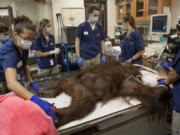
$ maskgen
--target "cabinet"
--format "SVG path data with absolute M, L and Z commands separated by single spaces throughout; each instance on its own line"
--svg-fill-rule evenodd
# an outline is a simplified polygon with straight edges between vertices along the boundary
M 150 20 L 150 16 L 153 14 L 162 14 L 163 12 L 163 8 L 165 7 L 169 7 L 171 10 L 171 4 L 172 0 L 147 0 L 147 4 L 145 5 L 147 5 L 146 10 L 146 20 Z
M 122 21 L 123 16 L 130 15 L 131 15 L 132 10 L 131 12 L 132 8 L 131 7 L 131 0 L 117 0 L 116 3 L 116 18 L 117 24 L 121 23 Z
M 133 0 L 131 4 L 132 10 L 133 11 L 131 15 L 135 18 L 136 21 L 140 21 L 145 20 L 146 12 L 146 4 L 147 0 L 134 0 L 134 2 Z
M 163 13 L 163 8 L 166 7 L 170 7 L 171 9 L 171 0 L 117 0 L 117 4 L 120 4 L 118 5 L 117 6 L 117 11 L 120 11 L 123 13 L 122 15 L 128 15 L 128 14 L 132 15 L 135 19 L 136 21 L 141 22 L 145 22 L 150 20 L 150 16 L 153 14 L 159 14 Z M 122 16 L 120 16 L 120 12 L 119 13 L 117 12 L 117 23 L 122 22 Z M 121 5 L 122 2 L 122 7 Z

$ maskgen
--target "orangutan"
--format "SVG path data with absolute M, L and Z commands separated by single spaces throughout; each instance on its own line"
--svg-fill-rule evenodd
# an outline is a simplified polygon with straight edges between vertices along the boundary
M 168 104 L 169 96 L 168 89 L 161 86 L 154 87 L 146 85 L 141 82 L 141 77 L 140 68 L 127 64 L 124 65 L 119 62 L 112 61 L 110 62 L 104 63 L 90 67 L 81 71 L 78 75 L 71 77 L 65 77 L 60 79 L 56 86 L 52 88 L 52 92 L 55 92 L 58 96 L 62 91 L 72 97 L 71 106 L 56 110 L 56 114 L 59 118 L 59 122 L 55 125 L 58 127 L 70 122 L 76 120 L 83 118 L 94 110 L 96 106 L 97 102 L 105 103 L 114 98 L 119 97 L 126 98 L 128 97 L 138 99 L 142 104 L 146 110 L 148 114 L 155 115 L 159 117 L 163 116 L 167 108 Z

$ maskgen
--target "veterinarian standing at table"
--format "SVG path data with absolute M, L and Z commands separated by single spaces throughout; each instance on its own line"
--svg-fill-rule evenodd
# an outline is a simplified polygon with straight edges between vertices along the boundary
M 81 24 L 79 26 L 77 30 L 76 41 L 75 46 L 76 50 L 77 62 L 82 68 L 88 67 L 87 66 L 100 63 L 101 61 L 104 62 L 106 61 L 105 50 L 105 46 L 104 42 L 105 38 L 105 34 L 103 28 L 99 23 L 98 25 L 99 14 L 100 16 L 100 10 L 98 7 L 94 6 L 93 6 L 91 7 L 90 7 L 88 12 L 89 16 L 89 17 L 88 21 Z M 101 52 L 101 56 L 100 54 Z
M 60 50 L 59 48 L 55 48 L 55 40 L 53 35 L 52 34 L 52 27 L 50 21 L 47 19 L 43 19 L 40 23 L 39 33 L 37 35 L 35 41 L 35 47 L 37 52 L 38 62 L 39 69 L 38 71 L 38 75 L 45 76 L 52 74 L 58 73 L 59 72 L 59 68 L 57 64 L 56 57 L 60 52 Z
M 33 102 L 38 105 L 41 109 L 45 111 L 47 115 L 52 116 L 50 117 L 54 120 L 57 118 L 51 108 L 51 107 L 54 106 L 47 102 L 42 100 L 37 96 L 34 95 L 26 88 L 17 80 L 17 76 L 18 74 L 23 72 L 25 79 L 29 84 L 31 89 L 32 89 L 37 93 L 39 93 L 39 88 L 37 84 L 33 82 L 32 78 L 29 71 L 27 63 L 28 59 L 28 51 L 32 45 L 32 41 L 34 37 L 35 33 L 35 27 L 30 19 L 25 16 L 21 16 L 14 19 L 14 27 L 12 33 L 12 39 L 10 38 L 4 43 L 2 47 L 0 47 L 0 68 L 1 74 L 0 79 L 6 81 L 8 90 L 10 90 L 16 94 L 18 96 L 26 100 L 29 100 Z
M 167 64 L 169 63 L 164 62 L 160 62 L 160 64 L 168 74 L 167 76 L 167 80 L 163 79 L 158 80 L 159 84 L 167 86 L 169 84 L 173 84 L 173 112 L 172 129 L 172 135 L 180 135 L 180 47 L 179 47 L 178 47 L 176 56 L 175 57 L 174 61 L 173 61 L 171 66 Z M 175 27 L 177 27 L 177 36 L 180 36 L 180 24 L 179 24 Z M 179 44 L 177 45 L 179 46 Z
M 123 62 L 127 63 L 138 64 L 143 65 L 142 56 L 144 52 L 144 43 L 142 35 L 136 30 L 135 21 L 133 17 L 131 16 L 125 16 L 123 19 L 123 25 L 122 30 L 123 28 L 125 32 L 126 31 L 123 36 L 123 38 L 120 43 L 121 51 L 120 60 Z

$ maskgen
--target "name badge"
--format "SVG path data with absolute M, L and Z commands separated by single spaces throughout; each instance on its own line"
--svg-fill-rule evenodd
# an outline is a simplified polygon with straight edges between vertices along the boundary
M 19 68 L 23 66 L 22 60 L 21 62 L 20 60 L 17 64 L 17 68 Z
M 85 30 L 84 35 L 88 35 L 88 31 L 86 31 Z
M 53 42 L 50 42 L 50 45 L 54 45 Z
M 50 65 L 53 66 L 54 64 L 54 62 L 52 58 L 50 61 Z
M 21 80 L 20 74 L 17 74 L 17 78 L 16 76 L 17 80 Z

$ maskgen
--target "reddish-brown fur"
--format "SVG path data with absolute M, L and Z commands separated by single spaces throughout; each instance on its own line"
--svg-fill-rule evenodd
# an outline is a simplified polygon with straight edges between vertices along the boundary
M 67 78 L 61 78 L 57 86 L 53 88 L 56 93 L 59 94 L 63 91 L 72 97 L 72 101 L 70 106 L 65 108 L 56 110 L 56 114 L 59 119 L 59 123 L 55 126 L 60 126 L 74 120 L 80 119 L 84 117 L 90 113 L 94 110 L 97 102 L 102 102 L 104 103 L 114 98 L 119 97 L 127 98 L 127 97 L 139 99 L 149 114 L 155 114 L 159 117 L 163 115 L 168 103 L 168 92 L 165 88 L 161 87 L 151 87 L 143 84 L 138 81 L 137 82 L 137 78 L 141 79 L 141 75 L 138 69 L 131 65 L 122 65 L 121 63 L 112 61 L 112 62 L 105 63 L 90 67 L 80 72 L 80 74 L 76 76 Z

